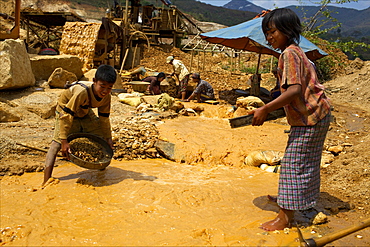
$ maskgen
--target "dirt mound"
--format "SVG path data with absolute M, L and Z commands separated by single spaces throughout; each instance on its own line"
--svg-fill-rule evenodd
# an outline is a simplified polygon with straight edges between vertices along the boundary
M 331 126 L 326 142 L 327 145 L 336 146 L 344 146 L 344 150 L 337 155 L 333 163 L 322 170 L 322 189 L 349 203 L 360 212 L 368 215 L 370 211 L 369 197 L 370 179 L 369 180 L 370 172 L 369 165 L 370 155 L 369 151 L 370 137 L 368 133 L 370 130 L 370 112 L 369 108 L 370 100 L 370 90 L 368 86 L 370 82 L 370 62 L 364 62 L 356 60 L 350 62 L 346 69 L 349 74 L 340 76 L 333 80 L 329 81 L 324 84 L 327 89 L 327 93 L 333 104 L 334 110 L 333 109 L 334 122 Z M 334 208 L 334 212 L 339 210 Z
M 370 102 L 370 89 L 368 86 L 370 82 L 370 61 L 364 62 L 358 59 L 357 60 L 351 61 L 346 68 L 347 75 L 341 75 L 333 80 L 329 81 L 324 84 L 328 91 L 329 97 L 340 104 L 345 104 L 354 105 L 359 107 L 368 113 L 369 109 L 368 106 Z

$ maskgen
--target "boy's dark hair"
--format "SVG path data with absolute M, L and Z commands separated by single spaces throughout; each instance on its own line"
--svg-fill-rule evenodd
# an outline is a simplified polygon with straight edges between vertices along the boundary
M 164 72 L 161 72 L 157 74 L 157 78 L 159 79 L 160 78 L 165 78 L 166 77 Z
M 191 78 L 198 79 L 200 80 L 201 78 L 200 79 L 200 74 L 198 73 L 193 73 L 191 76 Z
M 288 45 L 295 43 L 299 45 L 300 39 L 300 35 L 302 31 L 302 28 L 300 20 L 296 13 L 290 9 L 286 8 L 278 8 L 280 9 L 275 9 L 265 15 L 262 21 L 262 28 L 265 36 L 271 25 L 273 23 L 278 30 L 288 37 Z
M 117 76 L 116 70 L 111 66 L 109 65 L 104 65 L 104 64 L 99 66 L 95 74 L 95 77 L 96 81 L 104 81 L 110 83 L 115 83 Z

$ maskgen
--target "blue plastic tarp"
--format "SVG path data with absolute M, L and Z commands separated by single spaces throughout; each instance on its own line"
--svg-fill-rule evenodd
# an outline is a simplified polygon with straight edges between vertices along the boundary
M 259 18 L 253 19 L 237 25 L 213 31 L 201 34 L 200 35 L 203 39 L 211 43 L 219 44 L 236 49 L 241 50 L 250 51 L 262 54 L 269 54 L 278 57 L 281 51 L 276 50 L 269 46 L 265 38 L 265 36 L 262 30 L 262 17 Z M 302 35 L 299 45 L 305 52 L 308 58 L 313 61 L 327 55 L 324 51 L 308 40 L 304 37 Z

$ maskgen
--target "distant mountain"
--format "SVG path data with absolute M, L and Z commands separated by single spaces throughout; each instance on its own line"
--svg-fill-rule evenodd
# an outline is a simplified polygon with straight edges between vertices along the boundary
M 358 10 L 349 8 L 344 8 L 340 7 L 328 6 L 327 9 L 331 12 L 331 16 L 337 19 L 337 21 L 343 25 L 338 29 L 334 31 L 341 34 L 341 36 L 359 38 L 366 37 L 370 37 L 370 7 L 366 9 L 362 10 Z M 250 11 L 259 13 L 263 10 L 263 8 L 253 4 L 246 0 L 231 0 L 231 1 L 223 6 L 223 7 L 231 9 L 238 10 Z M 320 8 L 315 6 L 292 6 L 285 7 L 294 10 L 303 22 L 309 17 L 314 16 Z M 318 20 L 315 26 L 321 25 L 326 18 L 322 14 L 318 16 Z M 330 22 L 326 24 L 320 29 L 332 27 L 336 23 Z
M 238 10 L 255 12 L 258 13 L 260 13 L 265 9 L 252 3 L 246 0 L 233 0 L 224 5 L 222 6 L 225 8 Z
M 241 10 L 219 7 L 204 3 L 194 0 L 171 0 L 172 4 L 176 6 L 179 10 L 185 13 L 190 15 L 199 21 L 206 22 L 213 22 L 228 26 L 239 24 L 243 22 L 251 19 L 257 15 L 257 13 L 253 11 L 249 10 Z M 150 4 L 154 4 L 154 6 L 163 5 L 160 0 L 144 0 L 140 2 L 143 5 Z
M 348 37 L 348 36 L 356 38 L 369 37 L 370 35 L 370 7 L 366 9 L 362 10 L 329 6 L 327 9 L 331 12 L 331 16 L 337 19 L 337 21 L 343 25 L 335 31 L 339 33 L 343 36 Z M 319 9 L 319 7 L 309 6 L 305 6 L 304 8 L 296 6 L 290 6 L 286 7 L 295 11 L 302 21 L 305 21 L 307 17 L 313 16 Z M 317 25 L 321 25 L 324 20 L 327 18 L 322 15 L 319 15 Z M 334 23 L 329 22 L 322 27 L 325 28 L 333 27 Z

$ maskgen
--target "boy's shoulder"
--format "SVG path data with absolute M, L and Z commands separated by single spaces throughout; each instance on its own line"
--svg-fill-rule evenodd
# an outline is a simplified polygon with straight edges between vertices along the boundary
M 79 81 L 69 85 L 69 86 L 66 91 L 68 92 L 68 91 L 73 94 L 81 94 L 90 93 L 92 92 L 92 88 L 93 82 L 85 81 Z
M 79 81 L 76 83 L 80 83 L 85 85 L 91 87 L 92 84 L 93 86 L 93 82 L 89 81 Z

